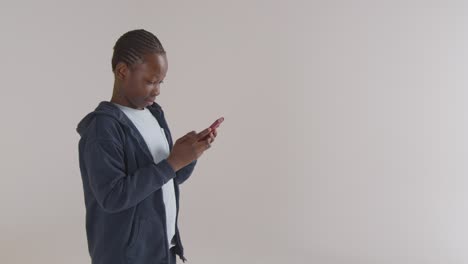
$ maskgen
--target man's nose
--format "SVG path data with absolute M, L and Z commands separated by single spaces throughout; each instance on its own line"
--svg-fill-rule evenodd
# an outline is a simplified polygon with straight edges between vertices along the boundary
M 153 90 L 152 95 L 152 96 L 157 97 L 155 96 L 159 96 L 160 92 L 160 88 L 158 87 L 157 87 Z

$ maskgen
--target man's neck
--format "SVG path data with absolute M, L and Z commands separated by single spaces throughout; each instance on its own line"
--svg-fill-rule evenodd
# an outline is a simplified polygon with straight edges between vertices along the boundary
M 131 103 L 128 99 L 123 96 L 119 96 L 115 93 L 115 89 L 112 97 L 110 101 L 110 102 L 114 103 L 128 107 L 140 110 L 142 110 L 145 108 L 139 108 Z

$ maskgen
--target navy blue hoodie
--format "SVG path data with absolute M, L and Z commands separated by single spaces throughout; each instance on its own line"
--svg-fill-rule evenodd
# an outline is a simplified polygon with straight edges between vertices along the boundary
M 156 164 L 142 136 L 134 125 L 122 111 L 112 103 L 107 101 L 101 101 L 93 112 L 86 115 L 79 123 L 76 130 L 81 136 L 79 143 L 79 162 L 83 186 L 86 211 L 86 229 L 89 253 L 93 264 L 158 264 L 168 263 L 170 254 L 167 236 L 165 209 L 161 187 L 171 179 L 174 179 L 177 211 L 176 217 L 175 252 L 185 262 L 184 251 L 177 224 L 179 208 L 179 185 L 189 178 L 192 173 L 197 162 L 196 160 L 176 172 L 165 159 Z M 155 102 L 147 107 L 163 128 L 171 150 L 173 146 L 172 138 L 161 106 Z

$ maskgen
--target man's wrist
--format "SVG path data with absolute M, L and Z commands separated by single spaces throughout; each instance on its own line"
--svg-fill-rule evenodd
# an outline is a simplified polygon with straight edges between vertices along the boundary
M 179 164 L 171 158 L 169 157 L 166 159 L 169 164 L 173 169 L 176 172 L 181 168 Z

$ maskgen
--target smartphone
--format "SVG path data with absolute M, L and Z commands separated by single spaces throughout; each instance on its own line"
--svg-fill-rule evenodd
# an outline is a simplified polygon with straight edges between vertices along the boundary
M 214 122 L 214 123 L 210 125 L 211 131 L 212 132 L 224 121 L 224 117 L 221 117 L 215 121 Z M 209 136 L 209 134 L 207 135 L 203 138 L 198 141 L 201 141 L 206 140 Z

